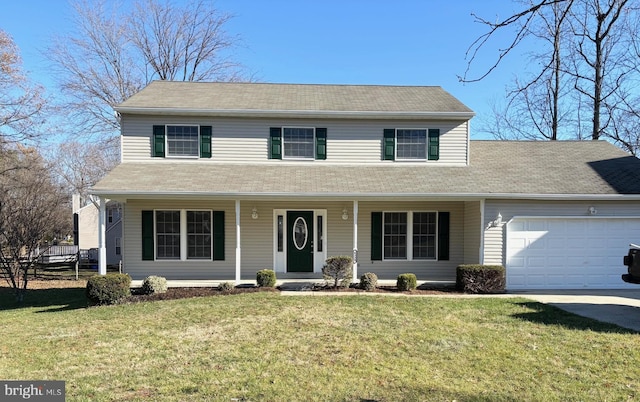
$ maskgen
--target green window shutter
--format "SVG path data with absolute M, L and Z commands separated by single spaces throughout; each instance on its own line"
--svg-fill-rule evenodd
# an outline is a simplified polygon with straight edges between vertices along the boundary
M 382 260 L 383 235 L 382 212 L 371 212 L 371 260 Z
M 384 129 L 383 134 L 383 160 L 395 160 L 395 129 Z
M 277 127 L 271 127 L 270 130 L 269 159 L 282 159 L 282 139 L 281 128 Z
M 154 211 L 142 211 L 142 260 L 154 260 Z
M 153 150 L 152 155 L 155 157 L 165 157 L 165 125 L 153 125 Z
M 428 129 L 428 160 L 439 160 L 439 143 L 440 129 Z
M 450 212 L 439 212 L 438 217 L 438 260 L 449 260 L 450 232 Z
M 225 260 L 225 215 L 224 211 L 213 211 L 213 260 Z
M 316 150 L 316 154 L 315 159 L 320 160 L 326 160 L 326 146 L 327 128 L 316 128 L 315 132 L 316 138 L 315 137 Z
M 212 126 L 200 126 L 200 158 L 211 158 L 212 154 L 211 145 L 212 130 Z

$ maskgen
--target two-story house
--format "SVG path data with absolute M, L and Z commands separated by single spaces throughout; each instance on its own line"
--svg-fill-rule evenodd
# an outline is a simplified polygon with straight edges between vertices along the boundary
M 252 280 L 259 269 L 274 268 L 279 278 L 320 278 L 324 259 L 337 255 L 354 255 L 354 277 L 372 271 L 383 279 L 395 279 L 398 274 L 412 271 L 420 280 L 454 281 L 456 266 L 465 263 L 505 264 L 508 288 L 622 288 L 623 259 L 629 242 L 640 241 L 640 161 L 604 141 L 562 142 L 470 141 L 470 121 L 475 113 L 440 87 L 155 82 L 115 108 L 121 119 L 122 162 L 92 190 L 103 200 L 116 200 L 123 205 L 123 268 L 136 280 L 155 274 L 171 279 Z

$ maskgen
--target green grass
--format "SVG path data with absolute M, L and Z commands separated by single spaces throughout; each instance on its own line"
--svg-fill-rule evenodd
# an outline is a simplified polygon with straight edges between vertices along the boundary
M 284 297 L 272 292 L 85 308 L 84 289 L 30 290 L 24 307 L 16 308 L 5 289 L 0 289 L 0 379 L 45 379 L 66 380 L 67 401 L 133 400 L 197 400 L 344 401 L 455 400 L 459 401 L 568 400 L 620 401 L 640 398 L 640 353 L 637 333 L 580 317 L 524 299 L 479 298 L 473 299 L 365 296 L 320 297 Z

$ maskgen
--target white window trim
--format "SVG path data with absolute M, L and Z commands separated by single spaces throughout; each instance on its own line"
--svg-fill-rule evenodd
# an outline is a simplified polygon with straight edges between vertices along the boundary
M 182 209 L 164 209 L 160 208 L 153 210 L 154 238 L 154 261 L 163 262 L 163 261 L 172 262 L 178 261 L 185 262 L 192 262 L 213 261 L 213 247 L 214 243 L 213 232 L 213 209 L 200 209 L 196 208 Z M 180 259 L 166 259 L 162 258 L 158 259 L 157 254 L 157 234 L 156 211 L 180 211 Z M 187 258 L 188 251 L 187 230 L 187 211 L 201 211 L 210 212 L 211 220 L 211 258 Z
M 281 139 L 282 159 L 291 160 L 296 160 L 305 161 L 316 160 L 316 127 L 296 126 L 282 126 L 281 129 Z M 309 129 L 313 130 L 313 151 L 311 157 L 304 157 L 296 156 L 294 157 L 290 156 L 286 156 L 285 151 L 285 143 L 284 130 L 287 129 Z
M 428 161 L 429 141 L 429 128 L 421 128 L 399 127 L 395 128 L 394 137 L 394 151 L 396 156 L 395 160 L 398 161 L 417 162 Z M 397 139 L 398 130 L 421 130 L 425 131 L 425 158 L 420 158 L 418 159 L 414 158 L 399 158 L 398 155 L 398 137 Z
M 200 125 L 192 124 L 165 124 L 165 134 L 164 138 L 165 142 L 165 159 L 200 159 L 200 150 L 201 146 L 200 141 Z M 197 138 L 197 143 L 198 143 L 196 155 L 169 155 L 168 136 L 168 127 L 198 127 Z
M 383 227 L 382 230 L 382 261 L 396 262 L 415 261 L 427 262 L 431 261 L 434 262 L 439 260 L 438 251 L 438 244 L 439 238 L 438 233 L 439 211 L 427 210 L 400 210 L 402 211 L 393 210 L 391 211 L 383 211 L 382 222 Z M 414 213 L 436 213 L 435 247 L 435 258 L 413 258 L 413 217 Z M 383 216 L 388 213 L 406 213 L 407 215 L 407 258 L 402 259 L 400 258 L 385 258 L 384 247 L 385 249 L 385 226 L 384 228 L 385 216 Z

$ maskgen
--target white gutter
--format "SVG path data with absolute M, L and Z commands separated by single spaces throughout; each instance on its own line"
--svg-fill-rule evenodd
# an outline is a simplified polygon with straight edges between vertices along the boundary
M 229 117 L 294 117 L 317 118 L 353 118 L 382 119 L 397 118 L 416 119 L 420 118 L 431 119 L 466 120 L 475 116 L 475 112 L 429 112 L 423 111 L 415 112 L 399 111 L 401 112 L 387 111 L 340 111 L 318 110 L 275 110 L 253 109 L 199 109 L 175 108 L 121 107 L 117 106 L 113 108 L 119 113 L 153 115 L 189 115 Z
M 177 197 L 209 197 L 234 198 L 242 197 L 259 198 L 284 198 L 288 197 L 317 198 L 335 198 L 346 199 L 355 197 L 370 198 L 382 197 L 407 198 L 463 199 L 496 199 L 519 200 L 558 200 L 587 201 L 594 200 L 607 201 L 640 200 L 640 194 L 523 194 L 501 193 L 402 193 L 361 193 L 349 192 L 325 193 L 305 192 L 301 193 L 293 192 L 208 192 L 186 191 L 138 191 L 134 190 L 124 191 L 114 191 L 97 189 L 90 193 L 100 196 L 111 196 L 154 197 L 162 196 Z

